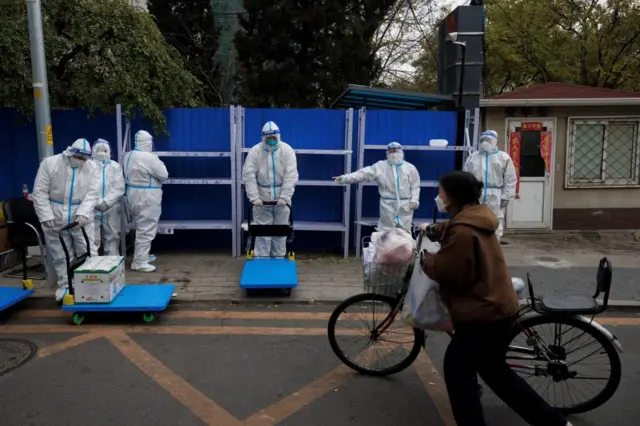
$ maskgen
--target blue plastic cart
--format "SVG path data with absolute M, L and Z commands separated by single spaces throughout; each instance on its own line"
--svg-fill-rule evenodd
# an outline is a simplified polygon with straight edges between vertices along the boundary
M 252 224 L 251 207 L 247 208 L 248 216 L 247 228 L 248 234 L 246 253 L 246 262 L 240 280 L 240 286 L 247 291 L 265 289 L 283 289 L 289 297 L 294 289 L 298 284 L 297 269 L 294 253 L 290 250 L 285 258 L 259 257 L 254 256 L 255 237 L 287 237 L 287 243 L 291 243 L 294 237 L 293 220 L 293 211 L 288 203 L 286 207 L 290 209 L 289 224 L 271 225 L 262 225 Z M 272 201 L 263 201 L 263 206 L 276 206 L 278 202 Z
M 86 313 L 107 312 L 142 312 L 142 320 L 147 324 L 155 321 L 158 313 L 166 309 L 172 297 L 175 288 L 175 284 L 148 284 L 126 285 L 111 303 L 79 303 L 75 301 L 73 283 L 74 271 L 90 257 L 89 240 L 84 228 L 81 228 L 87 247 L 87 252 L 77 256 L 75 260 L 71 261 L 68 249 L 62 236 L 65 232 L 75 227 L 79 224 L 75 222 L 62 228 L 59 232 L 59 238 L 64 251 L 67 264 L 69 289 L 63 300 L 62 311 L 72 312 L 72 322 L 77 325 L 83 324 Z
M 0 312 L 14 306 L 34 293 L 35 291 L 33 280 L 28 278 L 27 257 L 26 247 L 22 252 L 21 255 L 23 275 L 21 287 L 0 287 Z M 38 237 L 38 241 L 40 241 L 40 236 L 35 228 L 31 225 L 27 223 L 7 222 L 0 225 L 0 229 L 11 228 L 13 232 L 26 232 L 24 233 L 34 232 Z M 42 248 L 42 243 L 39 244 Z

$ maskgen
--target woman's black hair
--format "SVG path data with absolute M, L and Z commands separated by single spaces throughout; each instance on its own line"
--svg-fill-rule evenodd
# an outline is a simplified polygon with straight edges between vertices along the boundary
M 461 171 L 454 171 L 443 175 L 439 179 L 439 184 L 446 193 L 451 203 L 459 208 L 471 204 L 478 204 L 484 186 L 482 182 L 478 181 L 472 173 Z

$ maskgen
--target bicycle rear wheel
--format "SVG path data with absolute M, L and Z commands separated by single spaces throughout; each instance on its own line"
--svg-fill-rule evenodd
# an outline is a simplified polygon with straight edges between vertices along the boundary
M 417 329 L 413 329 L 403 323 L 395 309 L 398 303 L 398 299 L 388 296 L 384 296 L 372 293 L 364 293 L 348 298 L 335 308 L 329 320 L 328 327 L 328 336 L 331 347 L 336 355 L 343 363 L 357 372 L 373 376 L 385 376 L 398 373 L 409 367 L 415 360 L 424 344 L 424 331 Z M 366 363 L 361 360 L 366 356 L 376 354 L 374 363 Z M 359 339 L 365 343 L 353 343 Z M 388 365 L 381 362 L 389 360 Z
M 566 414 L 574 414 L 590 411 L 606 403 L 614 394 L 620 384 L 621 376 L 621 362 L 618 352 L 609 339 L 591 325 L 575 317 L 559 316 L 534 316 L 520 321 L 514 326 L 506 356 L 508 365 L 522 377 L 551 405 L 559 409 Z M 557 397 L 568 398 L 569 402 L 558 402 Z

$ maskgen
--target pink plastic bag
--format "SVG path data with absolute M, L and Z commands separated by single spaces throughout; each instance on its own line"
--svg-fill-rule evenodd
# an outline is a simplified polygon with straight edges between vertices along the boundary
M 382 268 L 394 269 L 408 265 L 412 262 L 414 255 L 415 242 L 409 233 L 399 228 L 394 228 L 383 231 L 375 239 L 375 262 Z

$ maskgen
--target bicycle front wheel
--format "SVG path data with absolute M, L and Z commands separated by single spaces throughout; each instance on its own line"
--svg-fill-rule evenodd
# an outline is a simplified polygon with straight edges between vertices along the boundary
M 343 363 L 357 372 L 373 376 L 385 376 L 398 373 L 409 367 L 415 360 L 424 344 L 424 331 L 417 329 L 411 328 L 402 321 L 396 309 L 399 302 L 397 298 L 370 293 L 365 293 L 348 298 L 336 307 L 329 320 L 328 327 L 328 336 L 331 347 L 336 355 Z
M 612 397 L 620 384 L 621 376 L 621 361 L 615 346 L 600 332 L 591 325 L 575 317 L 559 316 L 534 316 L 520 321 L 514 326 L 506 358 L 511 368 L 527 381 L 548 403 L 566 414 L 574 414 L 590 411 L 602 405 Z

